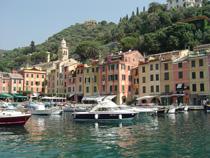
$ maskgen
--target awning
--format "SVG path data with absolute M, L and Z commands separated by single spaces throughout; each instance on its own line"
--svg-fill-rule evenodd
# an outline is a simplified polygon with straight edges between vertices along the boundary
M 16 99 L 27 99 L 29 97 L 25 96 L 24 96 L 21 94 L 15 93 L 17 94 L 13 94 L 13 97 Z
M 13 98 L 13 96 L 7 93 L 1 93 L 0 96 L 1 99 Z

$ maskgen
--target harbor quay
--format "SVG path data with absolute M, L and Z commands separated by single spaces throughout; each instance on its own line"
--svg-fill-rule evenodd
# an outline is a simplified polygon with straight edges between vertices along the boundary
M 24 67 L 19 70 L 14 70 L 10 73 L 0 72 L 0 93 L 2 99 L 6 98 L 5 94 L 14 94 L 21 93 L 32 97 L 39 96 L 53 96 L 66 98 L 68 101 L 77 103 L 81 102 L 83 97 L 92 96 L 100 96 L 113 95 L 117 96 L 113 100 L 115 103 L 120 104 L 126 103 L 131 104 L 138 98 L 142 98 L 138 104 L 149 104 L 147 98 L 151 97 L 150 101 L 159 105 L 169 105 L 173 104 L 182 105 L 202 105 L 204 100 L 208 100 L 210 95 L 210 49 L 209 45 L 198 46 L 194 51 L 186 50 L 178 50 L 151 55 L 147 56 L 136 50 L 130 50 L 126 52 L 117 52 L 109 55 L 104 58 L 94 59 L 90 60 L 88 64 L 81 63 L 73 58 L 69 58 L 68 48 L 64 38 L 61 42 L 58 52 L 58 61 L 50 61 L 50 53 L 48 53 L 48 60 L 46 63 L 42 63 L 28 67 Z

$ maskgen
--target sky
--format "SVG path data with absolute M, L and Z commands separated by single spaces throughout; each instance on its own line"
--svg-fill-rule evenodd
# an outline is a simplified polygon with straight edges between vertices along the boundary
M 130 15 L 138 6 L 141 11 L 145 5 L 146 9 L 150 3 L 153 2 L 165 3 L 167 0 L 0 0 L 0 49 L 12 49 L 29 45 L 32 40 L 37 44 L 41 43 L 47 40 L 49 37 L 65 28 L 75 24 L 76 23 L 82 23 L 88 20 L 95 20 L 100 21 L 104 20 L 117 23 L 122 16 L 123 18 L 126 14 Z

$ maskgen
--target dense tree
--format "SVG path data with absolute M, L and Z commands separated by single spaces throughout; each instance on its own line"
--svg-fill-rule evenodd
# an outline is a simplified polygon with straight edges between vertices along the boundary
M 75 54 L 79 55 L 81 61 L 83 61 L 83 62 L 87 60 L 88 59 L 92 58 L 96 59 L 98 58 L 100 53 L 101 53 L 100 46 L 100 44 L 98 42 L 94 41 L 86 41 L 82 42 L 78 45 L 76 49 Z

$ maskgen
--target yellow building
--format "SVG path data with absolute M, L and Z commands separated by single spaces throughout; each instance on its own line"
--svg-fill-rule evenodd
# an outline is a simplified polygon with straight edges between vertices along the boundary
M 190 103 L 194 105 L 201 105 L 203 100 L 209 97 L 210 93 L 209 76 L 209 67 L 208 54 L 204 53 L 206 52 L 201 53 L 197 52 L 191 52 L 189 55 L 189 67 L 190 89 Z
M 92 64 L 91 65 L 84 68 L 84 89 L 83 87 L 84 92 L 84 96 L 95 96 L 100 95 L 99 92 L 99 70 L 98 61 L 92 61 Z

